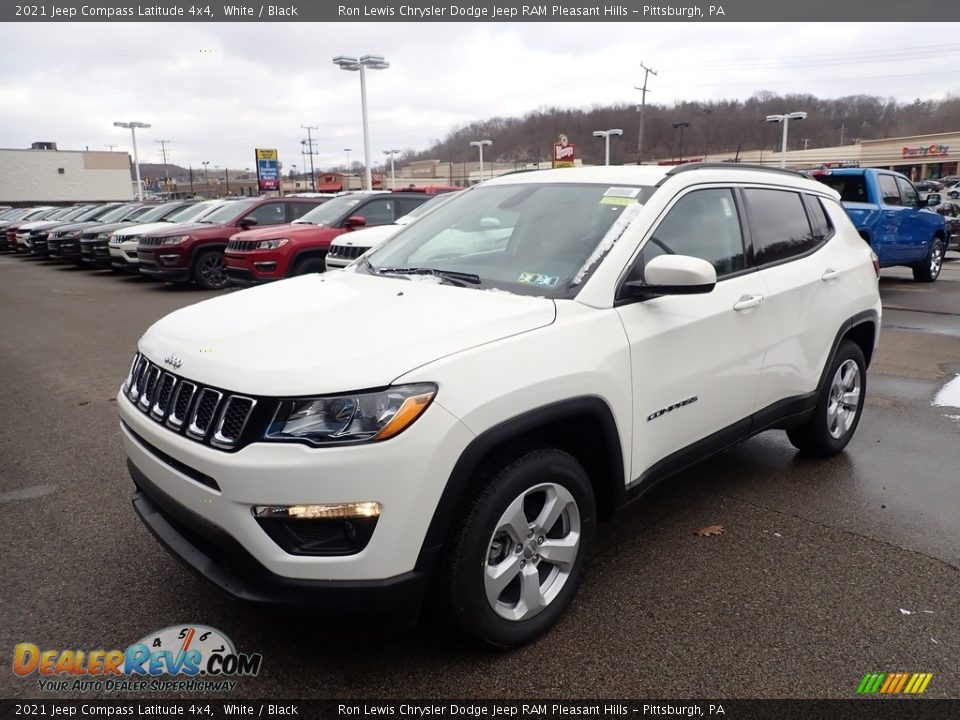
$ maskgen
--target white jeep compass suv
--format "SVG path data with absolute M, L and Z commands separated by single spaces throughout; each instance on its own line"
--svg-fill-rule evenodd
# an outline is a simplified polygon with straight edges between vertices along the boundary
M 136 510 L 153 534 L 188 566 L 235 599 L 414 617 L 429 592 L 461 628 L 484 643 L 505 648 L 527 642 L 551 626 L 569 603 L 584 575 L 600 519 L 682 468 L 763 430 L 781 428 L 801 452 L 824 457 L 841 451 L 854 435 L 864 404 L 867 367 L 877 345 L 881 314 L 876 261 L 829 188 L 792 172 L 737 165 L 688 165 L 676 167 L 589 167 L 507 175 L 471 188 L 404 229 L 345 271 L 304 276 L 206 301 L 169 314 L 144 333 L 118 400 Z M 502 229 L 508 240 L 491 247 L 469 237 Z M 460 251 L 448 244 L 452 227 L 465 237 Z

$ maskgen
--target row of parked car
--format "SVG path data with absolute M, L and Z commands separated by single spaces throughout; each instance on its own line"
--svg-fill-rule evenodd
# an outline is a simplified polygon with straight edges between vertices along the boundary
M 138 272 L 166 282 L 193 283 L 207 289 L 220 289 L 230 284 L 247 285 L 325 270 L 327 266 L 343 267 L 399 230 L 401 226 L 433 204 L 445 201 L 456 188 L 432 186 L 393 192 L 350 193 L 333 196 L 323 195 L 158 202 L 111 203 L 65 207 L 41 206 L 0 211 L 0 249 L 119 272 Z

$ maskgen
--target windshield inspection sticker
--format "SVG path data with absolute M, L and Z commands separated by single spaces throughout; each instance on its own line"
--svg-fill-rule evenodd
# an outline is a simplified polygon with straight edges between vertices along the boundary
M 520 274 L 518 281 L 523 283 L 534 284 L 544 286 L 552 287 L 557 285 L 559 281 L 559 277 L 526 272 L 525 272 Z
M 604 193 L 599 202 L 604 205 L 625 206 L 640 202 L 636 199 L 640 192 L 640 188 L 614 186 L 607 189 Z

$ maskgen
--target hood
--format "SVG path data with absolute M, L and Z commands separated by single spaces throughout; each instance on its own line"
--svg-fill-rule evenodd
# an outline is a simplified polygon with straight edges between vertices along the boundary
M 159 230 L 150 233 L 150 237 L 164 237 L 190 234 L 200 237 L 211 235 L 221 236 L 226 232 L 232 231 L 234 225 L 228 224 L 192 223 L 188 224 L 173 224 L 163 223 L 164 227 Z
M 331 229 L 325 226 L 306 223 L 297 223 L 293 224 L 273 225 L 260 228 L 255 228 L 237 233 L 231 237 L 231 239 L 242 240 L 261 240 L 294 237 L 299 234 L 304 233 L 313 233 Z
M 340 246 L 355 246 L 372 248 L 382 243 L 400 231 L 403 226 L 395 224 L 390 224 L 363 229 L 343 234 L 336 239 L 333 244 Z
M 95 233 L 99 234 L 104 233 L 110 233 L 115 230 L 129 226 L 132 223 L 129 221 L 121 221 L 117 222 L 102 224 L 104 223 L 97 223 L 84 227 L 84 235 Z
M 376 277 L 344 272 L 307 275 L 225 295 L 178 310 L 155 323 L 140 340 L 139 349 L 157 364 L 173 353 L 183 362 L 176 372 L 186 378 L 241 393 L 272 396 L 320 395 L 386 386 L 408 371 L 448 355 L 551 324 L 557 315 L 553 300 L 492 292 L 416 280 Z
M 98 224 L 98 221 L 84 221 L 82 222 L 70 223 L 61 225 L 52 229 L 56 233 L 65 233 L 88 228 Z
M 132 225 L 124 228 L 118 233 L 126 237 L 147 234 L 157 231 L 163 231 L 174 228 L 181 227 L 180 224 L 165 222 L 154 222 Z

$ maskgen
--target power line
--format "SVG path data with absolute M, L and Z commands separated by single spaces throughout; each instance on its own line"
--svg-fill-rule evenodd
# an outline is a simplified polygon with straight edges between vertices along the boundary
M 169 140 L 156 140 L 155 142 L 161 145 L 161 150 L 163 159 L 164 173 L 164 188 L 169 192 L 169 176 L 167 164 L 166 145 L 172 141 Z
M 311 185 L 311 190 L 315 192 L 317 185 L 316 187 L 314 164 L 313 156 L 316 154 L 313 148 L 312 129 L 318 129 L 318 126 L 314 125 L 301 125 L 301 129 L 307 129 L 308 133 L 308 137 L 307 142 L 309 147 L 310 161 Z

